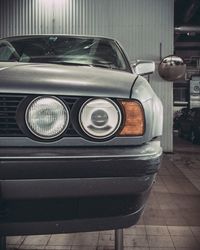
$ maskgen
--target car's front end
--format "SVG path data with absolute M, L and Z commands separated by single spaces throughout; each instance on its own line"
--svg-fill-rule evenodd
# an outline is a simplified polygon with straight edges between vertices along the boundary
M 127 227 L 136 223 L 142 211 L 160 164 L 162 149 L 160 145 L 160 137 L 162 133 L 162 104 L 151 88 L 148 82 L 142 77 L 132 73 L 130 69 L 120 70 L 110 66 L 85 64 L 80 66 L 73 63 L 54 63 L 51 58 L 51 63 L 4 62 L 0 63 L 0 192 L 0 235 L 7 235 L 56 233 L 112 229 Z M 90 46 L 84 44 L 84 50 L 98 45 L 94 41 Z M 50 37 L 51 42 L 59 38 Z

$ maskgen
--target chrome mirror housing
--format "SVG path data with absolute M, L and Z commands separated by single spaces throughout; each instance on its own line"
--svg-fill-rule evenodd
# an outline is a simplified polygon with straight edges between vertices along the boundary
M 170 55 L 170 56 L 165 57 L 160 63 L 158 67 L 158 70 L 159 74 L 164 80 L 169 81 L 174 81 L 181 78 L 185 75 L 186 68 L 186 64 L 184 63 L 183 59 L 179 57 L 174 55 Z
M 147 61 L 140 60 L 136 61 L 136 63 L 132 65 L 134 72 L 139 75 L 145 75 L 152 74 L 155 70 L 155 62 L 151 61 Z

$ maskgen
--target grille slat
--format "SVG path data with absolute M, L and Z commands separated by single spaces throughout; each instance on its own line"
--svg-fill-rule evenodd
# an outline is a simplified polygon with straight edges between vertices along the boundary
M 7 122 L 11 121 L 9 122 L 15 122 L 15 118 L 14 120 L 13 116 L 11 116 L 5 115 L 7 116 L 3 115 L 1 117 L 1 113 L 0 116 L 0 122 L 2 122 L 2 123 L 6 121 Z
M 16 107 L 12 108 L 4 107 L 5 108 L 0 108 L 0 113 L 4 112 L 5 114 L 5 112 L 10 113 L 14 113 L 14 115 L 16 111 Z
M 0 121 L 1 127 L 1 129 L 7 128 L 11 129 L 13 128 L 17 128 L 19 127 L 15 124 L 17 123 L 9 123 L 5 124 L 7 123 L 1 123 Z
M 10 133 L 8 132 L 11 131 L 15 132 L 16 130 L 16 133 L 20 133 L 21 135 L 21 131 L 17 129 L 19 128 L 15 127 L 11 127 L 13 128 L 9 127 L 9 131 L 8 128 L 4 127 L 6 128 L 2 128 L 0 129 L 3 133 L 4 130 L 4 134 L 6 131 L 6 133 Z
M 26 135 L 22 132 L 18 126 L 16 119 L 16 112 L 21 102 L 28 96 L 22 95 L 8 94 L 10 95 L 4 94 L 0 94 L 0 137 L 25 137 Z M 61 97 L 61 98 L 68 107 L 71 111 L 71 109 L 73 105 L 78 99 L 78 97 Z M 69 124 L 68 128 L 66 131 L 64 136 L 69 137 L 75 137 L 79 136 L 72 126 L 72 124 Z
M 21 130 L 19 128 L 16 122 L 16 112 L 17 108 L 20 103 L 25 97 L 26 96 L 18 95 L 7 95 L 3 94 L 5 95 L 0 95 L 0 136 L 3 137 L 8 136 L 6 137 L 23 136 L 23 134 Z

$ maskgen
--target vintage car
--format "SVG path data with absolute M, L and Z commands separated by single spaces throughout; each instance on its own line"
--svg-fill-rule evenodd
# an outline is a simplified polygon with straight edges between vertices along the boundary
M 181 121 L 186 119 L 188 115 L 189 110 L 190 109 L 185 107 L 179 110 L 174 113 L 173 124 L 173 128 L 174 130 L 178 130 L 180 126 Z
M 188 109 L 188 110 L 187 114 L 184 117 L 184 119 L 180 119 L 179 123 L 178 132 L 179 136 L 181 137 L 185 137 L 190 140 L 193 144 L 199 144 L 200 142 L 200 108 L 199 108 L 195 107 L 197 108 Z
M 39 35 L 35 36 L 22 36 L 5 38 L 0 40 L 0 236 L 56 233 L 114 229 L 129 227 L 137 222 L 142 212 L 156 174 L 160 165 L 162 150 L 160 143 L 162 132 L 163 111 L 161 102 L 152 89 L 149 83 L 142 75 L 152 73 L 154 69 L 154 64 L 148 61 L 135 63 L 134 70 L 124 51 L 117 41 L 108 38 L 58 35 Z

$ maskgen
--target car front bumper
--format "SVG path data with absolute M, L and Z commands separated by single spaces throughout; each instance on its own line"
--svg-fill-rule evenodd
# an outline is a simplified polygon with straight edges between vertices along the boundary
M 158 170 L 162 153 L 159 141 L 153 141 L 139 147 L 118 147 L 68 148 L 40 148 L 39 150 L 35 148 L 0 148 L 0 232 L 4 235 L 55 233 L 98 230 L 126 227 L 136 223 L 142 211 L 151 187 L 154 180 L 155 174 Z M 64 213 L 68 213 L 67 217 Z

